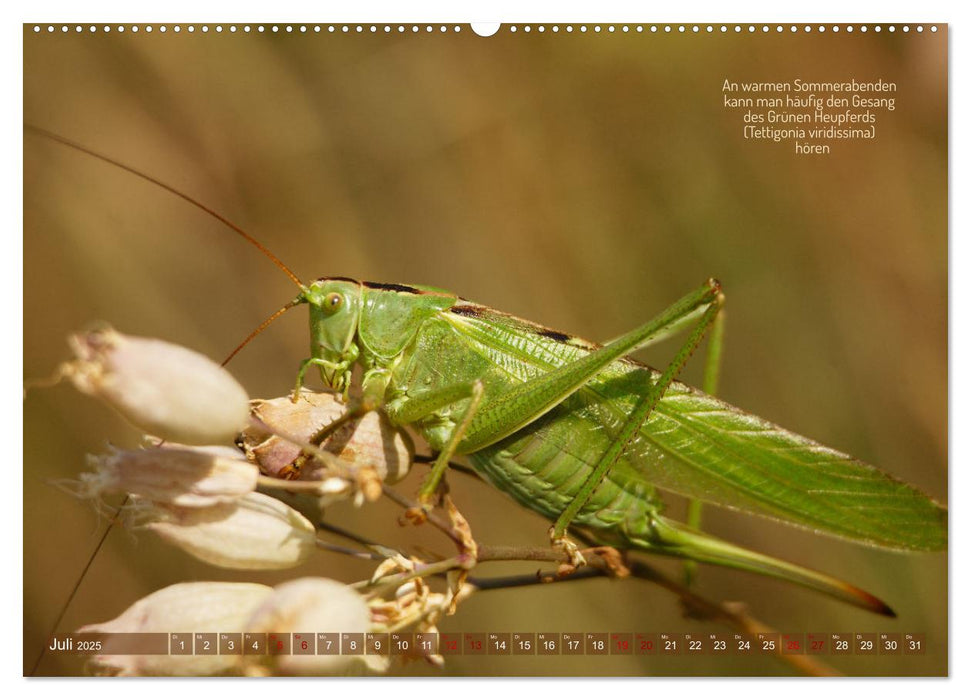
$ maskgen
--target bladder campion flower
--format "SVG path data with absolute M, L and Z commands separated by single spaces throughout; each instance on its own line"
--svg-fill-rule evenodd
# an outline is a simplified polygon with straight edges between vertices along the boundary
M 248 421 L 248 395 L 231 374 L 211 360 L 192 350 L 160 340 L 123 335 L 108 327 L 70 336 L 69 342 L 77 358 L 62 365 L 61 371 L 80 391 L 103 399 L 130 422 L 144 431 L 167 440 L 196 445 L 230 443 Z
M 196 448 L 170 445 L 137 450 L 123 450 L 111 449 L 106 455 L 88 456 L 88 463 L 95 471 L 81 474 L 78 492 L 85 497 L 98 498 L 107 493 L 128 493 L 147 500 L 188 508 L 202 508 L 232 502 L 255 490 L 258 477 L 258 468 L 244 459 L 242 453 L 232 448 L 218 447 Z
M 135 502 L 129 513 L 137 525 L 156 533 L 165 540 L 201 560 L 223 568 L 261 570 L 291 568 L 305 561 L 316 548 L 316 534 L 314 526 L 301 514 L 278 500 L 254 491 L 231 503 L 202 508 L 184 508 L 149 502 Z

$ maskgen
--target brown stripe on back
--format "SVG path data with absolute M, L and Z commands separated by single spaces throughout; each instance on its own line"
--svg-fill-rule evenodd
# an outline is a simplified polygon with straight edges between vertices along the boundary
M 505 312 L 500 311 L 487 307 L 471 303 L 464 299 L 460 299 L 460 303 L 451 307 L 449 311 L 465 317 L 476 318 L 481 318 L 488 314 L 511 319 L 527 331 L 539 336 L 544 337 L 559 343 L 568 344 L 587 350 L 593 350 L 600 346 L 583 339 L 552 329 L 548 328 Z
M 460 298 L 460 302 L 447 310 L 451 313 L 471 318 L 482 318 L 489 314 L 514 320 L 536 335 L 592 352 L 604 346 L 576 336 L 572 336 L 552 329 L 546 328 L 528 320 L 484 306 L 471 303 L 464 299 Z M 636 369 L 645 369 L 653 371 L 657 371 L 648 365 L 629 356 L 623 356 L 615 361 Z
M 412 286 L 394 283 L 385 283 L 365 281 L 363 284 L 366 288 L 415 294 L 420 294 L 425 293 L 420 290 Z
M 541 328 L 536 331 L 538 335 L 545 337 L 558 342 L 565 343 L 571 340 L 571 336 L 567 334 L 548 328 Z
M 315 282 L 332 281 L 343 281 L 355 283 L 359 283 L 358 280 L 352 278 L 340 276 L 325 276 L 316 279 Z
M 486 310 L 486 307 L 484 307 L 472 304 L 459 304 L 452 306 L 449 310 L 449 312 L 468 317 L 475 318 L 481 317 Z

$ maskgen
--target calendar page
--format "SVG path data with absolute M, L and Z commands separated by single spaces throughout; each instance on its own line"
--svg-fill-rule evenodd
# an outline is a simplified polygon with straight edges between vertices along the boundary
M 92 24 L 30 23 L 23 25 L 24 463 L 24 675 L 303 676 L 948 676 L 948 25 L 944 23 L 140 23 Z

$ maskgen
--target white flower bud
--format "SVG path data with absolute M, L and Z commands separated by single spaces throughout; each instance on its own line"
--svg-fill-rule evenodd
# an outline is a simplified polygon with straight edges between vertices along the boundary
M 414 454 L 414 445 L 406 431 L 393 427 L 386 415 L 380 411 L 371 411 L 361 418 L 340 427 L 324 441 L 321 447 L 351 466 L 373 469 L 381 481 L 394 484 L 408 474 Z M 316 393 L 303 390 L 294 404 L 289 397 L 253 401 L 253 414 L 266 425 L 294 438 L 307 442 L 321 429 L 327 426 L 346 411 L 347 407 L 336 394 L 324 392 Z M 301 453 L 301 448 L 280 437 L 250 426 L 242 432 L 243 443 L 248 455 L 258 463 L 264 473 L 273 476 L 281 476 Z M 318 470 L 307 469 L 300 474 L 302 479 L 319 480 L 327 477 Z
M 269 586 L 252 583 L 192 582 L 176 584 L 155 592 L 135 603 L 114 620 L 82 627 L 79 633 L 168 633 L 176 631 L 191 632 L 239 633 L 247 631 L 246 622 L 273 591 Z M 192 676 L 237 674 L 241 672 L 242 656 L 228 655 L 100 655 L 91 658 L 92 671 L 100 675 L 137 676 L 160 675 Z
M 262 570 L 294 567 L 306 560 L 316 548 L 316 532 L 314 527 L 303 515 L 276 499 L 254 491 L 231 503 L 204 508 L 180 508 L 151 503 L 135 505 L 132 511 L 142 526 L 156 533 L 165 540 L 201 560 L 222 568 Z
M 366 633 L 372 630 L 369 607 L 364 598 L 352 588 L 340 582 L 323 578 L 302 578 L 276 586 L 272 594 L 263 599 L 246 625 L 249 632 L 307 632 Z M 384 655 L 282 655 L 260 660 L 274 664 L 276 672 L 287 675 L 352 675 L 367 671 L 380 673 L 386 671 L 389 665 L 389 657 Z
M 138 450 L 112 450 L 108 454 L 88 457 L 89 464 L 95 472 L 81 474 L 80 496 L 98 498 L 107 493 L 129 493 L 148 500 L 189 508 L 200 508 L 231 502 L 255 490 L 258 476 L 258 468 L 244 459 L 242 453 L 227 447 L 196 448 L 168 446 Z
M 198 445 L 231 442 L 248 420 L 248 398 L 246 392 L 227 371 L 203 355 L 182 347 L 159 340 L 122 335 L 110 328 L 70 336 L 69 343 L 77 356 L 76 360 L 63 364 L 62 370 L 80 391 L 103 399 L 134 425 L 147 432 L 167 440 Z

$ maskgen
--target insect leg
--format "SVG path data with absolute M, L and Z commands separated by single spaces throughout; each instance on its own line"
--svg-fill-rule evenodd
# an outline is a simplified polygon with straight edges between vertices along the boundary
M 331 367 L 332 365 L 324 360 L 312 357 L 306 359 L 301 362 L 297 375 L 292 396 L 293 402 L 296 402 L 300 392 L 303 386 L 306 373 L 311 366 L 316 366 Z
M 381 370 L 371 370 L 365 374 L 362 383 L 364 396 L 350 402 L 346 411 L 310 436 L 308 442 L 314 445 L 319 446 L 330 436 L 347 423 L 360 419 L 368 413 L 383 407 L 384 403 L 383 398 L 388 379 L 387 373 Z M 295 403 L 302 388 L 302 384 L 305 372 L 311 366 L 319 366 L 329 369 L 341 369 L 333 364 L 317 358 L 309 358 L 301 363 L 294 392 L 291 396 L 291 401 Z M 309 453 L 303 452 L 303 459 L 313 457 Z
M 719 383 L 725 324 L 725 312 L 723 307 L 716 316 L 712 325 L 706 350 L 706 356 L 702 387 L 703 391 L 712 396 L 716 395 Z M 688 503 L 686 522 L 689 527 L 697 530 L 701 528 L 703 508 L 703 502 L 692 498 Z M 697 564 L 695 560 L 687 559 L 684 563 L 684 581 L 686 586 L 691 586 L 697 574 Z
M 723 304 L 724 297 L 719 292 L 711 302 L 672 361 L 639 401 L 621 429 L 617 437 L 607 450 L 569 505 L 556 521 L 551 531 L 551 540 L 556 544 L 565 545 L 569 551 L 571 547 L 565 544 L 564 536 L 570 524 L 587 501 L 611 467 L 615 464 L 688 360 L 719 313 Z
M 682 326 L 686 317 L 697 317 L 700 311 L 705 320 L 701 325 L 706 328 L 711 322 L 711 309 L 721 304 L 722 295 L 719 283 L 710 279 L 705 285 L 687 295 L 650 321 L 604 346 L 578 359 L 490 397 L 474 418 L 457 450 L 461 455 L 475 452 L 496 442 L 527 426 L 577 391 L 612 362 L 647 344 L 656 341 L 659 336 L 669 334 L 672 328 Z
M 452 385 L 409 400 L 400 410 L 389 410 L 393 420 L 400 424 L 412 423 L 460 400 L 469 399 L 469 403 L 452 429 L 446 442 L 435 461 L 419 492 L 419 502 L 424 509 L 430 507 L 432 498 L 451 459 L 456 453 L 458 447 L 480 406 L 484 391 L 482 382 L 477 380 L 470 383 Z
M 725 316 L 724 303 L 713 321 L 706 351 L 706 360 L 702 384 L 702 391 L 714 397 L 717 393 L 720 376 L 725 323 Z
M 475 381 L 471 386 L 471 399 L 459 422 L 455 426 L 448 442 L 438 456 L 428 476 L 419 493 L 419 501 L 422 507 L 428 507 L 449 462 L 454 455 L 459 443 L 465 434 L 481 402 L 483 394 L 483 384 L 479 381 Z

